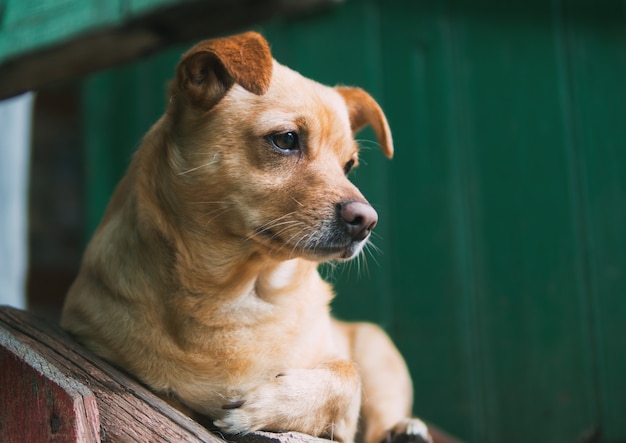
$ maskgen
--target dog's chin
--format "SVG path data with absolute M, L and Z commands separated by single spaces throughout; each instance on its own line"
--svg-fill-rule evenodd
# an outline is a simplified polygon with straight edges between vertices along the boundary
M 276 258 L 286 260 L 296 258 L 301 258 L 317 262 L 340 261 L 347 261 L 357 256 L 362 250 L 369 238 L 369 235 L 364 239 L 356 241 L 344 234 L 335 232 L 331 235 L 322 236 L 319 241 L 297 242 L 286 241 L 282 238 L 271 231 L 267 230 L 257 230 L 254 235 L 247 238 L 254 238 L 261 248 L 263 250 Z
M 322 253 L 316 260 L 322 262 L 331 261 L 347 261 L 352 259 L 356 257 L 362 250 L 366 242 L 366 240 L 358 242 L 352 242 L 347 246 L 335 251 L 330 252 L 326 255 Z
M 308 248 L 299 248 L 284 244 L 283 251 L 289 251 L 283 259 L 301 258 L 317 262 L 346 261 L 350 260 L 357 256 L 362 250 L 367 240 L 363 241 L 355 242 L 354 241 L 343 245 L 318 245 Z M 285 252 L 279 252 L 278 255 L 285 255 Z

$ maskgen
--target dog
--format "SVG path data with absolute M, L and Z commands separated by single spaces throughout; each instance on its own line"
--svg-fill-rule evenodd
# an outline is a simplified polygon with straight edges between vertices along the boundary
M 67 294 L 60 325 L 98 355 L 136 376 L 164 399 L 187 413 L 208 417 L 223 433 L 238 434 L 256 431 L 295 431 L 348 443 L 355 441 L 357 430 L 364 443 L 376 443 L 401 438 L 416 442 L 432 441 L 425 423 L 412 417 L 412 383 L 404 360 L 382 329 L 367 323 L 344 323 L 331 318 L 329 306 L 334 290 L 317 272 L 319 262 L 349 260 L 360 253 L 377 221 L 377 213 L 346 176 L 358 163 L 359 150 L 353 135 L 367 124 L 372 127 L 384 155 L 393 157 L 392 135 L 382 109 L 368 93 L 355 87 L 321 85 L 274 61 L 266 41 L 259 33 L 248 33 L 200 42 L 183 55 L 170 85 L 168 109 L 145 136 L 85 252 L 78 275 Z

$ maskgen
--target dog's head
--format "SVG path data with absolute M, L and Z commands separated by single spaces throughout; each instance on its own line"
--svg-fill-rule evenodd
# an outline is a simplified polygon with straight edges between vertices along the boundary
M 383 112 L 371 96 L 359 88 L 323 86 L 281 65 L 272 59 L 267 42 L 257 33 L 246 33 L 235 37 L 205 41 L 195 46 L 182 57 L 170 89 L 171 97 L 168 113 L 172 130 L 170 164 L 176 178 L 177 210 L 193 225 L 191 229 L 237 239 L 265 254 L 282 259 L 300 257 L 318 261 L 352 258 L 362 249 L 377 221 L 377 213 L 346 176 L 358 163 L 358 147 L 353 134 L 366 125 L 372 125 L 384 154 L 391 158 L 393 151 L 391 135 Z

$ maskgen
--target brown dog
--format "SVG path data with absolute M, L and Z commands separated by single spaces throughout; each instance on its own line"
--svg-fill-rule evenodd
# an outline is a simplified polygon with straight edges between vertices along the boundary
M 330 318 L 329 303 L 334 293 L 317 272 L 318 262 L 350 259 L 360 252 L 378 218 L 375 211 L 346 176 L 359 160 L 353 133 L 368 124 L 372 126 L 384 153 L 391 158 L 393 150 L 388 124 L 378 104 L 360 88 L 322 86 L 273 61 L 266 41 L 258 34 L 248 33 L 232 37 L 201 42 L 183 56 L 170 89 L 170 101 L 166 114 L 150 129 L 113 197 L 105 215 L 85 253 L 81 270 L 69 293 L 63 311 L 62 326 L 98 354 L 135 375 L 163 397 L 213 419 L 216 426 L 228 433 L 243 433 L 256 430 L 297 431 L 347 442 L 354 441 L 361 410 L 364 441 L 375 443 L 400 433 L 416 441 L 431 439 L 421 420 L 410 419 L 412 386 L 405 363 L 387 336 L 374 325 L 341 323 Z

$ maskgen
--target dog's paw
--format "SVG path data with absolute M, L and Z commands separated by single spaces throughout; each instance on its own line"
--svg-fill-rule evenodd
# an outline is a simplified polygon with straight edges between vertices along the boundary
M 263 426 L 255 427 L 251 415 L 243 411 L 235 411 L 240 408 L 246 401 L 234 401 L 223 406 L 223 409 L 227 410 L 222 418 L 213 421 L 213 425 L 217 427 L 221 431 L 227 434 L 239 435 L 248 433 L 259 429 Z
M 428 428 L 422 421 L 416 418 L 406 418 L 397 424 L 390 430 L 388 432 L 384 443 L 434 443 L 429 433 Z
M 271 427 L 272 418 L 270 414 L 276 399 L 268 389 L 258 389 L 253 393 L 248 393 L 245 400 L 233 399 L 225 403 L 222 407 L 223 413 L 222 417 L 213 421 L 213 424 L 223 432 L 229 434 L 238 435 L 242 435 L 259 430 L 266 430 Z
M 310 395 L 301 396 L 297 395 L 315 386 L 303 374 L 310 375 L 304 371 L 290 371 L 279 374 L 273 378 L 253 388 L 247 389 L 243 395 L 229 399 L 222 407 L 223 413 L 222 417 L 212 422 L 222 431 L 229 434 L 244 434 L 259 430 L 271 430 L 276 431 L 287 430 L 292 422 L 304 420 L 306 415 L 301 409 L 302 405 L 307 403 L 307 399 Z M 284 430 L 280 428 L 286 426 Z
M 223 414 L 212 423 L 222 431 L 229 434 L 243 434 L 259 430 L 272 431 L 296 431 L 316 436 L 330 434 L 343 437 L 353 435 L 356 429 L 360 399 L 360 387 L 358 379 L 351 384 L 339 379 L 333 371 L 327 368 L 318 369 L 296 369 L 285 371 L 268 380 L 252 388 L 245 390 L 243 395 L 227 399 L 222 407 Z

